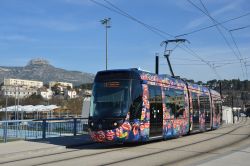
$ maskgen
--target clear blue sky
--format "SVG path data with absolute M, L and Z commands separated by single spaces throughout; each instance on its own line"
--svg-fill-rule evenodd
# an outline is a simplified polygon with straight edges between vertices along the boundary
M 98 5 L 89 0 L 0 0 L 0 66 L 25 66 L 30 59 L 35 58 L 43 58 L 49 61 L 52 65 L 69 70 L 74 70 L 92 73 L 105 69 L 105 30 L 100 20 L 109 16 L 112 20 L 112 27 L 108 29 L 109 45 L 109 56 L 108 69 L 141 67 L 146 70 L 154 72 L 154 63 L 155 53 L 159 53 L 160 57 L 160 73 L 170 73 L 163 55 L 164 48 L 159 45 L 164 40 L 173 39 L 173 37 L 166 35 L 160 36 L 152 32 L 143 26 L 132 20 Z M 205 60 L 211 67 L 207 65 L 188 51 L 183 51 L 186 47 L 181 44 L 175 49 L 171 55 L 171 59 L 176 76 L 177 75 L 198 81 L 200 80 L 205 81 L 213 79 L 229 79 L 238 78 L 242 80 L 250 78 L 250 66 L 248 67 L 248 75 L 246 78 L 246 69 L 244 65 L 241 67 L 240 62 L 236 56 L 239 56 L 228 30 L 242 27 L 250 25 L 250 14 L 239 19 L 228 22 L 222 25 L 226 28 L 219 26 L 219 28 L 224 37 L 219 33 L 216 27 L 211 28 L 182 37 L 188 39 L 191 43 L 186 45 L 196 53 L 203 60 Z M 108 0 L 113 4 L 144 23 L 159 29 L 174 36 L 181 34 L 190 32 L 214 24 L 212 20 L 186 0 Z M 250 4 L 248 0 L 202 0 L 209 13 L 216 21 L 220 22 L 246 14 L 250 12 Z M 241 54 L 242 62 L 245 61 L 246 65 L 250 65 L 250 28 L 248 27 L 243 29 L 232 31 L 232 34 Z M 199 0 L 192 0 L 192 2 L 204 11 L 204 8 Z M 216 76 L 211 68 L 215 67 L 220 77 Z M 104 4 L 108 6 L 109 4 L 102 0 L 96 0 L 96 2 Z M 170 44 L 169 49 L 174 48 L 175 44 Z M 235 53 L 231 50 L 234 49 Z

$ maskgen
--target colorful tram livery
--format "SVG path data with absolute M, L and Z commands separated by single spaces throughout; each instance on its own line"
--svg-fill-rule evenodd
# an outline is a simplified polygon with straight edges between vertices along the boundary
M 128 69 L 126 70 L 110 70 L 98 72 L 94 81 L 89 120 L 89 131 L 92 139 L 97 142 L 144 142 L 156 139 L 165 139 L 177 137 L 191 133 L 204 131 L 218 128 L 220 124 L 221 114 L 221 101 L 220 94 L 213 90 L 195 84 L 191 84 L 177 78 L 173 78 L 167 75 L 158 75 L 135 69 Z

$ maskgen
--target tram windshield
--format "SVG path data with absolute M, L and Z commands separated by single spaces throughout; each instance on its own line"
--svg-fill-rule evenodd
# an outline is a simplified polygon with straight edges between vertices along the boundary
M 111 81 L 95 82 L 94 84 L 92 98 L 91 100 L 90 117 L 105 118 L 121 117 L 125 117 L 128 111 L 128 104 L 130 93 L 130 84 L 131 84 L 129 80 L 113 80 Z

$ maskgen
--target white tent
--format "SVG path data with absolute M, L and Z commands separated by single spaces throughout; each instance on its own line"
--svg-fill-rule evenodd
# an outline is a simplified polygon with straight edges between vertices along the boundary
M 46 105 L 48 106 L 42 105 L 34 105 L 36 106 L 30 105 L 21 106 L 23 105 L 17 105 L 15 106 L 11 106 L 4 108 L 0 109 L 0 112 L 6 112 L 4 111 L 11 112 L 16 112 L 14 111 L 21 112 L 47 112 L 60 107 L 57 106 L 55 105 Z

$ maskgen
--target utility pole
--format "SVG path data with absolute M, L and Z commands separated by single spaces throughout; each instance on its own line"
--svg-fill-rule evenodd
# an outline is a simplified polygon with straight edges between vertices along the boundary
M 100 21 L 105 27 L 106 35 L 106 71 L 108 68 L 108 33 L 107 29 L 111 27 L 110 24 L 110 22 L 111 18 L 106 18 Z
M 7 109 L 8 105 L 8 95 L 6 95 L 5 109 L 5 121 L 9 120 L 8 119 Z
M 233 123 L 235 123 L 234 114 L 235 116 L 234 110 L 233 112 L 234 101 L 233 94 L 231 97 L 231 104 L 233 117 Z
M 155 55 L 155 74 L 159 74 L 159 55 L 157 52 Z
M 233 123 L 235 123 L 235 117 L 234 119 L 235 114 L 233 109 L 234 105 L 234 91 L 233 82 L 231 85 L 232 93 L 231 100 L 231 104 L 233 116 Z
M 174 72 L 173 72 L 171 64 L 169 58 L 170 55 L 173 50 L 167 50 L 167 47 L 168 43 L 177 43 L 177 46 L 180 42 L 181 43 L 188 41 L 187 42 L 189 41 L 185 39 L 176 39 L 172 40 L 167 40 L 162 42 L 161 44 L 162 45 L 160 46 L 165 45 L 164 56 L 167 60 L 170 72 L 171 72 L 172 77 L 175 77 Z

